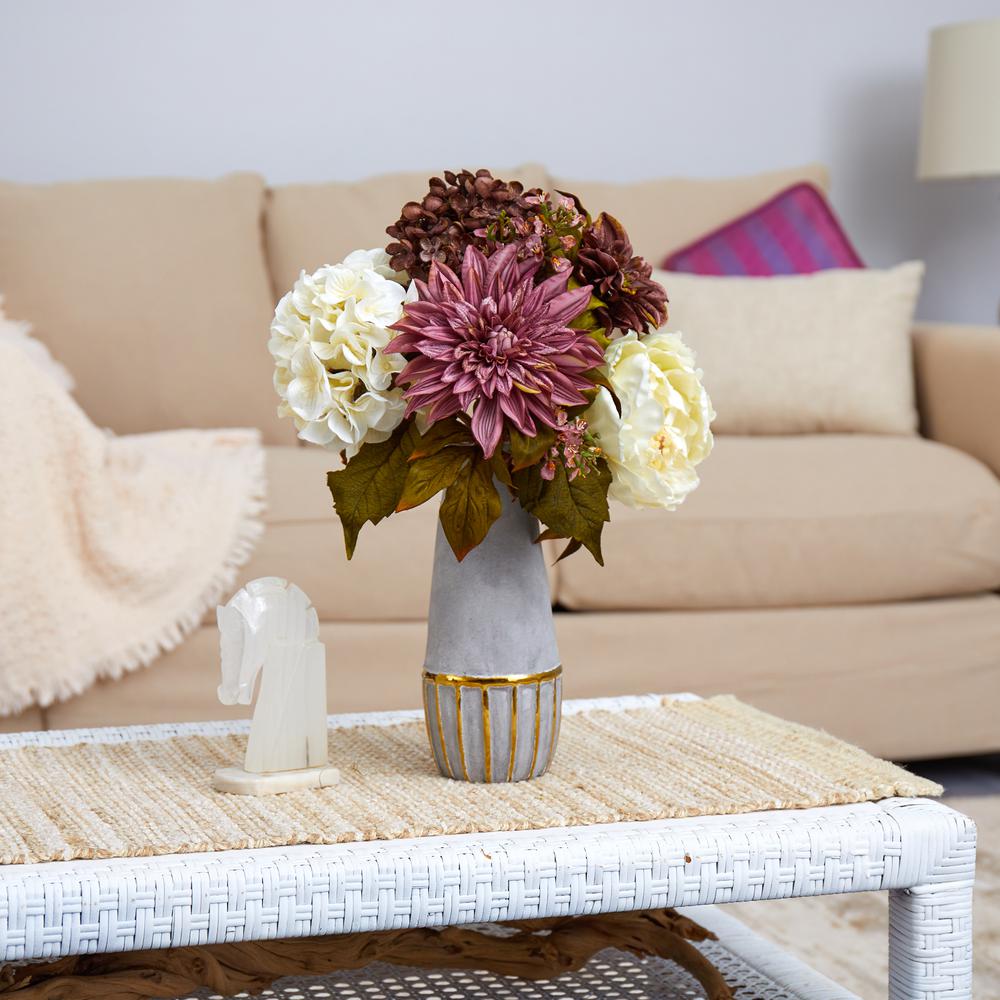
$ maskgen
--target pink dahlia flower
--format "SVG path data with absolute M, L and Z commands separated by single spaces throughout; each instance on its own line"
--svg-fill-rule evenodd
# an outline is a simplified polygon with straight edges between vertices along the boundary
M 518 246 L 510 243 L 488 258 L 472 245 L 465 250 L 460 279 L 447 265 L 432 264 L 428 282 L 415 281 L 420 300 L 406 305 L 402 319 L 390 328 L 398 334 L 384 350 L 416 355 L 405 367 L 398 378 L 406 386 L 407 415 L 427 408 L 430 423 L 471 408 L 473 434 L 487 458 L 492 455 L 501 439 L 505 417 L 522 433 L 533 437 L 542 426 L 557 427 L 559 408 L 586 403 L 583 390 L 593 387 L 586 373 L 603 363 L 603 351 L 590 336 L 567 325 L 586 309 L 592 291 L 589 286 L 567 291 L 569 273 L 560 273 L 535 285 L 534 277 L 542 262 L 536 258 L 518 262 Z

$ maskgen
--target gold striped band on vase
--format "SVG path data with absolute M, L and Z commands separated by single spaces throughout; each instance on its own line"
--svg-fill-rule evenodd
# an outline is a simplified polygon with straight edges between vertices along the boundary
M 544 672 L 490 676 L 485 677 L 469 675 L 458 675 L 440 672 L 435 672 L 427 669 L 423 671 L 423 678 L 439 684 L 460 685 L 464 687 L 479 687 L 510 686 L 541 683 L 555 678 L 561 675 L 563 667 L 559 666 Z
M 525 729 L 520 702 L 521 690 L 527 688 L 534 688 L 532 729 L 531 760 L 527 772 L 522 777 L 534 776 L 541 760 L 543 773 L 551 759 L 558 738 L 562 665 L 541 672 L 492 676 L 462 675 L 424 670 L 422 683 L 425 718 L 428 738 L 443 773 L 453 778 L 493 781 L 494 759 L 503 772 L 497 780 L 514 781 L 519 733 L 523 736 Z M 474 697 L 479 707 L 481 722 L 479 734 L 469 734 L 463 720 L 463 705 L 468 697 Z M 476 774 L 470 774 L 469 748 L 466 741 L 472 738 L 473 757 L 477 748 L 477 736 L 481 737 L 482 779 L 476 766 Z M 442 709 L 441 689 L 451 689 L 454 707 L 454 725 L 450 724 Z M 544 747 L 542 736 L 543 711 L 542 706 L 543 690 L 551 687 L 551 720 L 547 707 L 545 715 L 548 731 Z M 489 694 L 494 689 L 498 698 L 510 697 L 509 717 L 499 716 Z M 497 744 L 504 755 L 494 754 Z

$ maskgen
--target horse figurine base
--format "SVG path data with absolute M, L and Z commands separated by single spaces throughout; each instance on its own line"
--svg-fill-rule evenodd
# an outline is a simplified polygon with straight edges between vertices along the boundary
M 268 577 L 252 581 L 216 611 L 221 637 L 222 683 L 217 693 L 224 704 L 251 704 L 256 680 L 260 675 L 259 689 L 243 767 L 225 767 L 214 772 L 213 787 L 222 792 L 249 795 L 269 795 L 298 789 L 327 787 L 340 781 L 339 771 L 329 766 L 327 744 L 325 648 L 318 640 L 318 617 L 307 596 L 296 586 L 280 578 Z
M 234 767 L 220 768 L 214 773 L 212 785 L 216 790 L 233 794 L 261 796 L 282 793 L 307 788 L 321 788 L 336 785 L 340 780 L 340 772 L 334 767 L 316 767 L 267 773 L 255 773 Z

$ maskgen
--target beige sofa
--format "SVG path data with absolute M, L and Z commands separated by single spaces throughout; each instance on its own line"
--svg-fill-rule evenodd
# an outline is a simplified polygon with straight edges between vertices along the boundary
M 758 706 L 822 727 L 883 754 L 901 758 L 1000 750 L 1000 330 L 924 325 L 913 336 L 924 437 L 844 435 L 721 438 L 695 495 L 670 517 L 617 508 L 606 532 L 606 570 L 579 554 L 550 570 L 568 696 L 655 691 L 734 692 Z M 378 246 L 401 204 L 421 191 L 426 173 L 345 183 L 270 188 L 254 175 L 235 175 L 216 181 L 133 180 L 40 186 L 0 184 L 0 286 L 9 316 L 27 319 L 78 379 L 77 397 L 95 421 L 124 434 L 182 426 L 260 426 L 268 447 L 270 498 L 266 532 L 242 579 L 274 573 L 296 579 L 315 601 L 330 655 L 330 704 L 340 711 L 417 705 L 435 514 L 431 504 L 362 533 L 358 555 L 348 567 L 324 482 L 334 456 L 297 444 L 291 426 L 276 420 L 265 341 L 273 303 L 299 274 L 361 246 Z M 530 164 L 516 171 L 526 182 L 569 189 L 624 219 L 640 252 L 653 260 L 802 178 L 826 185 L 825 171 L 816 166 L 735 180 L 662 180 L 623 186 L 553 178 Z M 2 721 L 6 729 L 218 718 L 216 630 L 210 622 L 153 666 L 61 704 Z

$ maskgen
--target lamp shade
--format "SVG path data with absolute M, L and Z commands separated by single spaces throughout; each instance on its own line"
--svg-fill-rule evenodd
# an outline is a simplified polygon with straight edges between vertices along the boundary
M 1000 19 L 945 26 L 934 30 L 931 35 L 917 172 L 920 179 L 1000 175 Z

